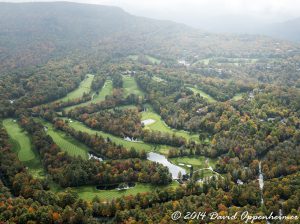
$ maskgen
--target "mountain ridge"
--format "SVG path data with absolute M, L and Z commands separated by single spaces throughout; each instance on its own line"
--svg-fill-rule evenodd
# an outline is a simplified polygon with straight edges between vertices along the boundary
M 219 34 L 213 34 L 190 27 L 186 25 L 164 20 L 158 20 L 131 15 L 119 7 L 67 2 L 50 2 L 32 3 L 0 3 L 0 14 L 2 18 L 0 22 L 0 71 L 42 64 L 53 58 L 64 57 L 76 52 L 89 54 L 96 51 L 109 54 L 114 51 L 115 55 L 136 54 L 153 54 L 159 57 L 167 57 L 171 55 L 180 58 L 185 57 L 185 52 L 193 52 L 193 54 L 207 57 L 212 53 L 221 52 L 222 56 L 231 55 L 235 52 L 243 51 L 244 56 L 255 55 L 260 45 L 261 51 L 267 48 L 271 49 L 267 54 L 275 54 L 272 49 L 274 40 L 262 36 Z M 282 42 L 283 46 L 292 44 L 286 42 Z

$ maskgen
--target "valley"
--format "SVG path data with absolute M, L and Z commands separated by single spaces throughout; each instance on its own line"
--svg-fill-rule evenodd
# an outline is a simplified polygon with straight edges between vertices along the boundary
M 177 223 L 172 215 L 178 210 L 182 215 L 187 211 L 215 213 L 229 217 L 247 210 L 249 214 L 267 217 L 271 214 L 289 217 L 299 216 L 300 194 L 300 43 L 247 34 L 210 33 L 181 24 L 135 16 L 118 7 L 66 2 L 45 2 L 41 3 L 0 3 L 0 202 L 0 223 L 68 223 L 72 224 L 121 223 Z M 221 220 L 211 220 L 206 216 L 202 222 L 216 224 Z M 230 224 L 243 223 L 241 219 L 223 221 Z M 178 223 L 187 223 L 181 216 Z M 197 224 L 200 220 L 187 220 Z M 291 220 L 282 223 L 298 223 Z M 272 219 L 270 223 L 278 224 Z

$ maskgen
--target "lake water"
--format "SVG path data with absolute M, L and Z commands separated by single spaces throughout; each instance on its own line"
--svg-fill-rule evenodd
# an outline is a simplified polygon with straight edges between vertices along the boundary
M 172 175 L 172 179 L 176 179 L 178 178 L 178 174 L 180 171 L 182 175 L 187 173 L 186 172 L 185 169 L 184 169 L 169 162 L 165 156 L 157 153 L 151 152 L 147 154 L 149 155 L 148 156 L 147 159 L 151 161 L 159 163 L 167 167 Z

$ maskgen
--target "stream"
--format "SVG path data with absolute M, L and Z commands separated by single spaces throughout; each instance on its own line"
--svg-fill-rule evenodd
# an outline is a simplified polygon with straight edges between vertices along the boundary
M 264 203 L 263 196 L 263 191 L 264 183 L 263 174 L 261 168 L 261 160 L 259 163 L 259 179 L 258 177 L 260 192 L 261 190 L 261 205 L 265 204 Z

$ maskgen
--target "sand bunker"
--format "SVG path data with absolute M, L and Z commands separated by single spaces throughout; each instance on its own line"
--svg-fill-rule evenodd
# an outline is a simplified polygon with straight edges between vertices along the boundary
M 145 125 L 149 125 L 156 122 L 154 119 L 148 119 L 141 122 L 141 123 Z

